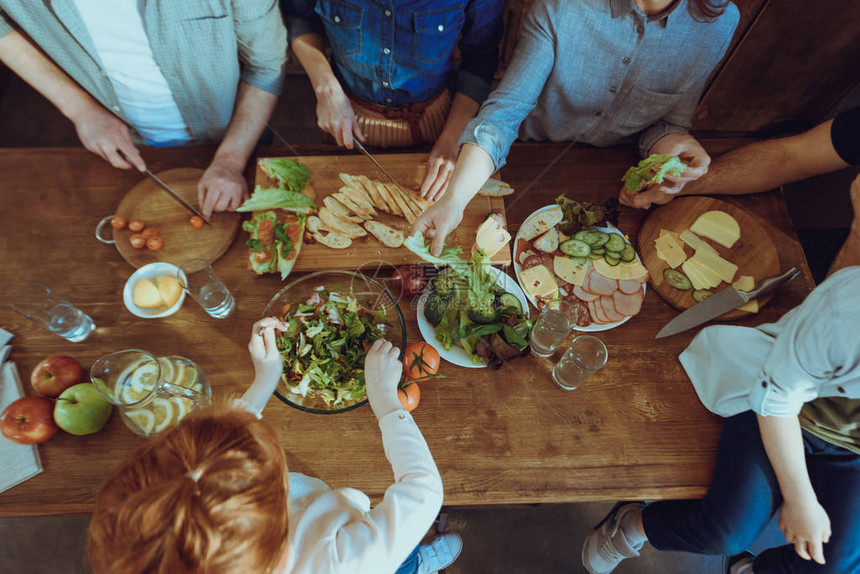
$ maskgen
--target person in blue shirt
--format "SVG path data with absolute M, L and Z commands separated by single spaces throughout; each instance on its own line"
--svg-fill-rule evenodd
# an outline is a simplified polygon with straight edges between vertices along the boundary
M 491 89 L 490 85 L 498 65 L 498 46 L 503 29 L 503 0 L 470 0 L 463 2 L 424 0 L 373 2 L 334 0 L 286 0 L 283 4 L 292 49 L 307 73 L 316 93 L 318 125 L 341 145 L 351 149 L 355 138 L 373 146 L 396 147 L 433 143 L 421 189 L 423 194 L 433 197 L 444 192 L 459 153 L 458 140 L 468 121 L 473 118 Z M 459 46 L 461 59 L 458 69 L 454 62 L 454 51 Z M 326 41 L 331 46 L 331 61 L 324 53 Z

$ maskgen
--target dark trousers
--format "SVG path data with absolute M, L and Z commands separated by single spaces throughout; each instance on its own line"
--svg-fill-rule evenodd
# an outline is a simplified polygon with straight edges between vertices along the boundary
M 748 411 L 725 420 L 718 449 L 715 473 L 705 499 L 657 502 L 645 508 L 642 516 L 646 534 L 652 546 L 660 550 L 723 555 L 736 554 L 751 545 L 779 509 L 783 501 L 775 474 L 766 455 L 755 414 Z M 804 446 L 810 479 L 818 499 L 830 518 L 832 533 L 829 543 L 824 545 L 825 566 L 804 560 L 797 555 L 793 546 L 788 544 L 763 551 L 755 561 L 754 570 L 755 574 L 828 573 L 839 574 L 860 573 L 860 455 L 831 444 L 803 431 Z

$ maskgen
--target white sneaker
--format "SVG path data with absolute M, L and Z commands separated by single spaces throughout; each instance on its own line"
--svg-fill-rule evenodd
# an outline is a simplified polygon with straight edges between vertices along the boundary
M 639 551 L 645 542 L 633 546 L 620 529 L 622 518 L 630 512 L 638 512 L 646 503 L 626 503 L 618 502 L 609 513 L 592 531 L 585 540 L 582 551 L 582 564 L 590 574 L 609 574 L 626 558 L 639 556 Z
M 463 543 L 459 534 L 453 533 L 442 533 L 432 539 L 429 543 L 420 545 L 418 553 L 418 574 L 433 574 L 453 564 L 460 554 L 463 547 Z

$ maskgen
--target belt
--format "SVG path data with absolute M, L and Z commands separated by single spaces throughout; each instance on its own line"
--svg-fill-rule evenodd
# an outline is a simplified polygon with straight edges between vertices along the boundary
M 424 101 L 411 104 L 401 107 L 395 107 L 385 106 L 370 102 L 365 101 L 351 94 L 347 94 L 351 101 L 364 108 L 381 115 L 389 120 L 399 120 L 407 122 L 415 145 L 428 143 L 421 132 L 420 126 L 419 122 L 424 116 L 428 108 L 440 98 L 444 93 L 444 91 L 437 95 Z

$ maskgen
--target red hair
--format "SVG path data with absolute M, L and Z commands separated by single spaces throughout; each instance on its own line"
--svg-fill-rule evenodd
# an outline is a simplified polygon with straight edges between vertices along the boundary
M 270 572 L 278 564 L 286 549 L 289 526 L 287 511 L 288 475 L 285 456 L 275 430 L 246 411 L 224 406 L 193 413 L 140 448 L 109 477 L 97 497 L 95 510 L 91 521 L 88 553 L 94 573 L 137 574 L 145 572 L 186 573 Z
M 695 20 L 705 22 L 713 21 L 725 12 L 729 4 L 730 0 L 689 0 L 688 7 L 690 13 Z

